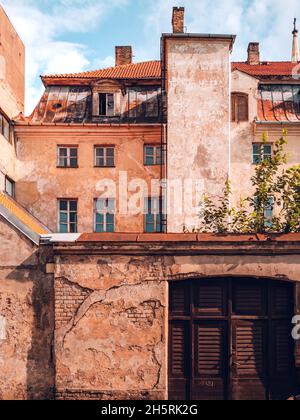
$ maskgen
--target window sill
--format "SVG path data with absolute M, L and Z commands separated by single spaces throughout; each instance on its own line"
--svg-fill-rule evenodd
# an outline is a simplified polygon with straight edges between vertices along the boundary
M 116 168 L 115 164 L 114 166 L 98 166 L 94 165 L 94 168 L 101 169 L 115 169 Z
M 57 169 L 77 169 L 80 167 L 78 166 L 56 166 Z

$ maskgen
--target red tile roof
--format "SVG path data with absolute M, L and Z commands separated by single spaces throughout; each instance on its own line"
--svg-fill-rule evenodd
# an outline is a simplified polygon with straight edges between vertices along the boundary
M 232 70 L 239 70 L 248 74 L 255 77 L 270 77 L 275 76 L 288 77 L 294 74 L 298 75 L 300 78 L 300 63 L 296 64 L 291 62 L 263 62 L 258 65 L 251 65 L 244 62 L 232 62 Z
M 46 81 L 53 79 L 157 79 L 161 77 L 161 65 L 159 61 L 146 61 L 148 62 L 135 63 L 98 70 L 79 73 L 61 74 L 42 76 L 42 80 Z M 258 65 L 251 65 L 244 62 L 232 62 L 232 70 L 239 70 L 255 77 L 270 77 L 274 76 L 283 77 L 289 77 L 296 73 L 300 78 L 300 63 L 296 64 L 291 62 L 263 62 Z
M 96 78 L 103 79 L 132 79 L 157 78 L 161 78 L 161 66 L 159 61 L 146 61 L 148 62 L 134 63 L 98 70 L 72 74 L 67 74 L 47 75 L 42 77 L 42 79 L 67 78 L 71 78 L 92 79 Z

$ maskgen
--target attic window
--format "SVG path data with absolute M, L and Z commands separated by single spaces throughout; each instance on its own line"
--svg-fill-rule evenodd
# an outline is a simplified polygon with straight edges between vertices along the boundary
M 102 116 L 114 116 L 115 114 L 114 95 L 115 94 L 107 93 L 100 93 L 99 96 L 99 115 Z
M 56 103 L 53 105 L 53 109 L 57 110 L 58 109 L 62 108 L 62 104 L 60 103 Z

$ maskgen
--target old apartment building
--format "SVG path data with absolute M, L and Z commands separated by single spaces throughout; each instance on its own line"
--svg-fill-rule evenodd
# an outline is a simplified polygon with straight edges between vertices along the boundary
M 288 131 L 289 165 L 300 163 L 300 62 L 297 29 L 294 25 L 292 57 L 290 62 L 261 61 L 259 43 L 249 43 L 246 62 L 231 62 L 235 35 L 192 34 L 184 32 L 184 8 L 173 8 L 172 33 L 163 34 L 161 40 L 161 60 L 134 64 L 132 46 L 116 46 L 115 67 L 76 74 L 43 75 L 44 94 L 31 115 L 24 116 L 24 47 L 2 8 L 0 18 L 0 116 L 0 399 L 287 399 L 300 394 L 300 343 L 291 337 L 293 315 L 300 314 L 300 235 L 235 235 L 183 234 L 184 227 L 197 228 L 199 191 L 219 195 L 228 176 L 232 180 L 233 200 L 237 201 L 249 191 L 251 175 L 260 157 L 259 148 L 264 132 L 269 136 L 263 150 L 266 156 L 271 154 L 274 143 L 285 127 Z M 195 182 L 200 189 L 188 187 Z

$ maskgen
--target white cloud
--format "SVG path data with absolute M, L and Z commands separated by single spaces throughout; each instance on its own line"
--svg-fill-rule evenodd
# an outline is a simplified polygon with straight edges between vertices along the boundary
M 2 0 L 2 4 L 23 41 L 26 47 L 26 114 L 31 113 L 43 92 L 43 88 L 37 77 L 41 74 L 80 72 L 88 69 L 91 65 L 85 45 L 69 42 L 61 42 L 60 38 L 71 33 L 88 32 L 96 28 L 104 17 L 115 7 L 126 5 L 128 0 L 110 0 L 110 2 L 102 0 L 58 0 L 54 2 L 50 0 Z M 111 62 L 110 58 L 105 58 L 104 63 Z
M 225 33 L 236 34 L 237 38 L 233 54 L 233 60 L 246 60 L 248 42 L 259 41 L 261 45 L 262 59 L 283 61 L 290 60 L 292 38 L 291 31 L 294 16 L 300 15 L 299 0 L 247 0 L 200 0 L 166 0 L 159 2 L 155 0 L 147 0 L 147 6 L 140 18 L 144 23 L 145 36 L 149 41 L 145 49 L 137 51 L 139 57 L 147 59 L 158 52 L 158 45 L 153 44 L 153 39 L 159 39 L 161 32 L 171 32 L 171 18 L 173 6 L 186 6 L 186 24 L 188 32 L 207 33 Z

